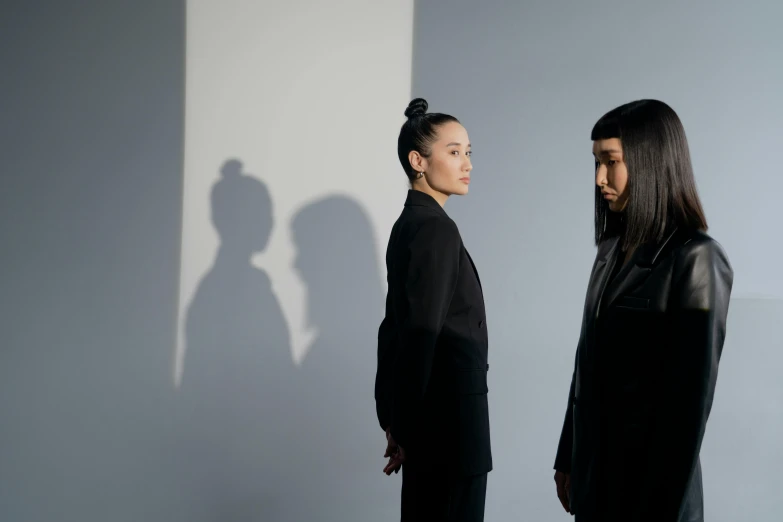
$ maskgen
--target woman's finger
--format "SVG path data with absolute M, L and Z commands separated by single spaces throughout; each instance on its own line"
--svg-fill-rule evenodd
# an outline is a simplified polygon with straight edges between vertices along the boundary
M 556 486 L 558 499 L 563 507 L 567 512 L 570 512 L 569 507 L 567 496 L 565 490 L 563 483 L 559 481 Z

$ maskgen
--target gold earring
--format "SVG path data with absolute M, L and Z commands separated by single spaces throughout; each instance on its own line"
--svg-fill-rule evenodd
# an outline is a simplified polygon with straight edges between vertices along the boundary
M 419 172 L 416 178 L 417 179 L 419 179 L 423 177 L 424 176 L 424 172 L 422 171 L 423 172 Z

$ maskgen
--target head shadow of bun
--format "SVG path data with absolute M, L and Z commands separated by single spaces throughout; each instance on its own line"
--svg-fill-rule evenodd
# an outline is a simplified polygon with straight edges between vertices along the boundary
M 185 334 L 186 354 L 179 397 L 182 429 L 180 463 L 195 486 L 204 491 L 205 506 L 225 506 L 219 516 L 234 519 L 266 519 L 280 514 L 271 507 L 278 505 L 277 499 L 290 494 L 291 480 L 288 464 L 296 449 L 288 442 L 289 432 L 294 429 L 286 412 L 296 408 L 295 369 L 291 355 L 289 329 L 267 272 L 252 265 L 253 256 L 266 251 L 274 226 L 272 200 L 268 187 L 261 179 L 244 171 L 241 160 L 230 159 L 221 166 L 219 179 L 209 193 L 212 222 L 220 240 L 213 264 L 200 281 L 186 314 Z

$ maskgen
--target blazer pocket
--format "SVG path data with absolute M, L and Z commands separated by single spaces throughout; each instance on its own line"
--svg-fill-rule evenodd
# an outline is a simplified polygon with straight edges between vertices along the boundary
M 491 453 L 487 377 L 486 369 L 457 370 L 457 387 L 459 395 L 456 397 L 457 409 L 456 429 L 454 434 L 457 444 L 457 451 L 455 457 L 458 475 L 473 475 L 486 473 L 492 469 L 492 457 Z
M 618 308 L 630 309 L 639 310 L 644 310 L 649 309 L 650 302 L 650 298 L 643 298 L 631 296 L 623 296 L 618 299 L 616 306 Z

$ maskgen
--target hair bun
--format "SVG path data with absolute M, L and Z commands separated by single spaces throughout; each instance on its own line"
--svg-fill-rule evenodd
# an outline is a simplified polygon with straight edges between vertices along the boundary
M 238 178 L 241 177 L 243 165 L 241 161 L 236 159 L 230 159 L 225 162 L 221 168 L 221 174 L 224 179 Z
M 426 100 L 422 98 L 416 98 L 410 102 L 405 112 L 405 116 L 409 119 L 420 116 L 423 116 L 426 112 L 428 108 L 428 104 Z

